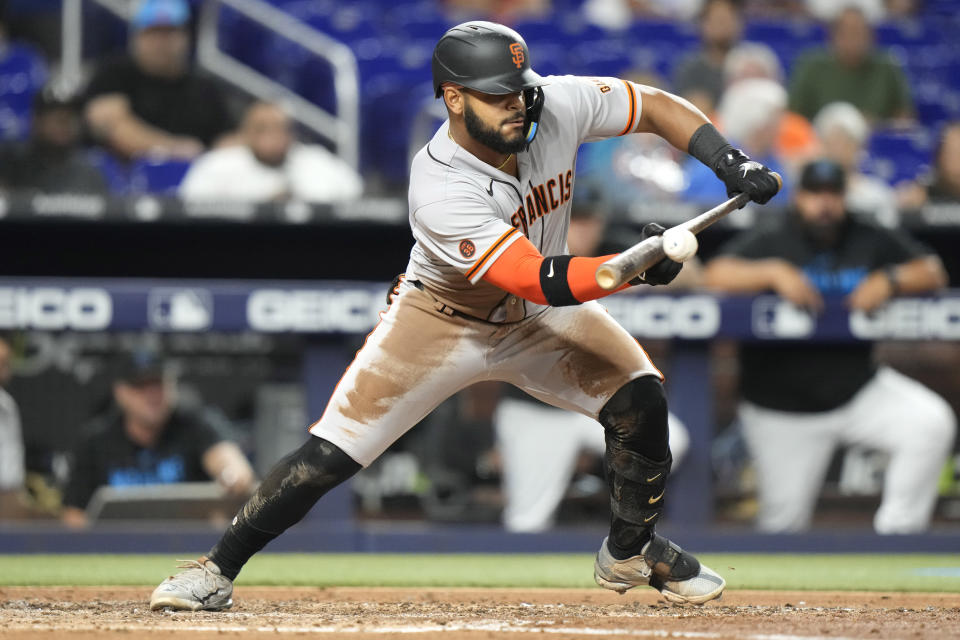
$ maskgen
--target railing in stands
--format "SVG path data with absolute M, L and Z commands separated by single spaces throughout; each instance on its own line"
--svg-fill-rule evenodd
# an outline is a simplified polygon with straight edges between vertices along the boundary
M 334 143 L 338 154 L 355 168 L 359 164 L 359 84 L 356 58 L 350 48 L 284 12 L 260 0 L 209 0 L 202 7 L 198 32 L 198 61 L 203 67 L 235 84 L 250 93 L 264 99 L 275 99 L 280 95 L 291 110 L 294 118 L 326 139 Z M 296 43 L 329 63 L 334 71 L 334 87 L 337 113 L 328 112 L 223 51 L 218 44 L 218 19 L 221 6 L 227 6 L 275 33 Z
M 258 98 L 283 101 L 295 120 L 334 144 L 337 153 L 354 167 L 359 165 L 359 84 L 356 58 L 350 48 L 288 14 L 260 0 L 209 0 L 204 2 L 200 13 L 197 34 L 197 59 L 200 66 Z M 336 104 L 335 112 L 327 111 L 220 49 L 218 31 L 220 12 L 224 6 L 259 24 L 264 28 L 296 43 L 314 55 L 326 61 L 332 69 Z M 82 81 L 83 0 L 64 0 L 62 19 L 61 85 L 68 90 L 78 89 Z M 92 0 L 125 20 L 130 18 L 131 3 L 124 0 Z

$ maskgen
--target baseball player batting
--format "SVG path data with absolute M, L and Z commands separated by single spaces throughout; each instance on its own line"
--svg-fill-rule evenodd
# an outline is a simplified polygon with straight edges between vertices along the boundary
M 725 582 L 720 576 L 654 530 L 664 508 L 666 480 L 670 471 L 666 403 L 661 375 L 638 343 L 594 299 L 613 293 L 598 286 L 594 272 L 607 258 L 570 257 L 566 245 L 578 145 L 628 133 L 655 133 L 710 166 L 732 194 L 745 193 L 761 204 L 775 195 L 779 185 L 770 171 L 731 146 L 696 108 L 670 93 L 614 78 L 541 77 L 531 69 L 529 49 L 519 34 L 503 25 L 477 21 L 452 27 L 435 46 L 432 63 L 433 85 L 450 117 L 412 161 L 408 217 L 416 241 L 404 276 L 397 279 L 389 308 L 341 379 L 320 419 L 310 426 L 310 441 L 277 463 L 210 552 L 160 584 L 152 594 L 151 609 L 219 610 L 232 606 L 232 583 L 248 559 L 306 514 L 321 496 L 376 459 L 386 448 L 453 393 L 483 379 L 505 381 L 554 406 L 580 412 L 599 421 L 606 434 L 605 464 L 611 497 L 611 526 L 595 560 L 595 581 L 618 592 L 648 584 L 676 603 L 703 603 L 721 595 Z M 682 265 L 666 258 L 623 286 L 665 284 L 676 276 Z M 664 228 L 650 224 L 643 229 L 647 237 L 662 233 Z

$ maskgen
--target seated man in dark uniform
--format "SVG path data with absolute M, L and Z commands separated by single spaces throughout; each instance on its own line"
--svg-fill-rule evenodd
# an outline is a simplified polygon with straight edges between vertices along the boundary
M 115 405 L 85 428 L 73 452 L 68 483 L 64 494 L 62 520 L 69 527 L 84 527 L 87 523 L 85 508 L 96 489 L 104 485 L 116 487 L 216 480 L 234 495 L 242 496 L 251 492 L 255 481 L 252 469 L 238 446 L 228 439 L 228 425 L 212 411 L 195 410 L 177 406 L 174 381 L 154 353 L 134 353 L 124 365 L 114 384 L 113 393 Z
M 873 363 L 871 342 L 813 344 L 800 340 L 768 341 L 740 346 L 740 422 L 756 468 L 759 504 L 758 525 L 762 531 L 782 533 L 807 530 L 833 454 L 838 447 L 864 447 L 888 453 L 881 506 L 874 516 L 874 528 L 880 534 L 911 534 L 927 530 L 936 504 L 938 475 L 952 449 L 957 419 L 946 401 L 930 389 L 890 367 Z M 944 267 L 935 253 L 900 230 L 890 230 L 856 219 L 845 210 L 846 175 L 841 165 L 827 159 L 805 165 L 788 216 L 773 224 L 760 225 L 732 239 L 704 269 L 706 286 L 727 293 L 755 294 L 772 291 L 791 304 L 815 313 L 823 309 L 825 296 L 842 297 L 849 311 L 867 313 L 877 310 L 898 295 L 931 293 L 948 283 Z

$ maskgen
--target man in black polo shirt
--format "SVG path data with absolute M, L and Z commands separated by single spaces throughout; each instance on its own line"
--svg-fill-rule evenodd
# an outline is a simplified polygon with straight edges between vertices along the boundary
M 173 381 L 156 354 L 149 352 L 135 352 L 124 364 L 115 382 L 113 392 L 115 405 L 85 428 L 72 454 L 69 478 L 64 494 L 62 520 L 67 526 L 81 527 L 87 524 L 84 510 L 96 489 L 103 485 L 116 487 L 216 480 L 235 496 L 246 496 L 253 489 L 254 473 L 237 444 L 229 441 L 229 427 L 216 412 L 177 406 Z
M 132 36 L 131 55 L 103 65 L 95 74 L 87 87 L 85 117 L 94 137 L 110 149 L 125 157 L 155 155 L 170 158 L 193 159 L 234 128 L 222 88 L 211 78 L 192 70 L 190 59 L 189 8 L 185 0 L 144 0 L 138 7 L 131 21 Z
M 881 506 L 873 518 L 878 533 L 911 533 L 927 529 L 935 505 L 937 478 L 953 443 L 956 419 L 949 405 L 931 390 L 888 367 L 874 365 L 868 342 L 842 345 L 775 342 L 741 346 L 741 403 L 739 413 L 745 437 L 756 465 L 760 506 L 758 527 L 772 533 L 807 529 L 831 457 L 839 445 L 863 445 L 889 454 Z M 823 307 L 823 296 L 843 296 L 851 311 L 873 311 L 898 294 L 919 294 L 944 287 L 948 279 L 937 255 L 899 231 L 888 230 L 856 220 L 843 209 L 846 178 L 841 165 L 822 159 L 805 165 L 789 216 L 773 225 L 752 230 L 734 238 L 706 268 L 706 285 L 722 292 L 747 294 L 771 291 L 797 306 L 816 312 Z

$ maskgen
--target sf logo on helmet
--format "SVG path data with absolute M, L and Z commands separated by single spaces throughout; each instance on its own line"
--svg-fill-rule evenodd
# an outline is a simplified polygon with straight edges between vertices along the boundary
M 518 69 L 522 68 L 525 58 L 523 47 L 523 45 L 519 43 L 513 43 L 509 45 L 509 49 L 512 54 L 512 60 L 515 64 Z

